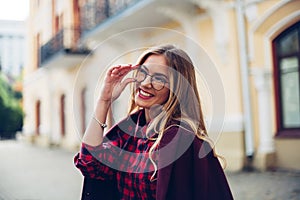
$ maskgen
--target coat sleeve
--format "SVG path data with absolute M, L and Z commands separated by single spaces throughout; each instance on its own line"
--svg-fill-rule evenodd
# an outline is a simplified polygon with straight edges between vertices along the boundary
M 94 179 L 86 177 L 84 177 L 81 200 L 114 200 L 119 199 L 118 193 L 117 184 L 115 180 L 104 180 Z
M 209 144 L 199 139 L 193 134 L 184 130 L 177 128 L 166 134 L 166 138 L 162 140 L 167 150 L 160 152 L 158 162 L 164 163 L 166 166 L 159 165 L 157 180 L 157 200 L 166 200 L 170 199 L 175 200 L 184 199 L 197 200 L 201 199 L 218 200 L 229 200 L 233 199 L 230 189 L 223 170 L 217 158 L 214 156 Z M 175 160 L 169 164 L 165 160 L 171 161 L 170 159 Z
M 120 151 L 119 144 L 121 139 L 117 134 L 113 134 L 116 136 L 112 139 L 108 139 L 106 136 L 103 140 L 103 143 L 97 146 L 92 146 L 82 143 L 80 152 L 74 157 L 74 164 L 81 172 L 85 177 L 96 179 L 103 179 L 101 180 L 109 179 L 113 179 L 115 175 L 115 172 L 119 163 L 119 157 Z

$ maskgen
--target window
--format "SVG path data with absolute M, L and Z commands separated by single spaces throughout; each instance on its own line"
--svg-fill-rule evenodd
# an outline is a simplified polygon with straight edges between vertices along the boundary
M 86 88 L 83 88 L 81 92 L 81 98 L 80 96 L 81 100 L 81 131 L 82 137 L 84 133 L 86 128 Z
M 38 100 L 35 105 L 35 115 L 36 119 L 35 126 L 35 133 L 38 135 L 40 135 L 40 131 L 41 119 L 41 104 L 40 100 Z
M 274 74 L 276 98 L 277 122 L 277 136 L 290 137 L 296 136 L 300 136 L 300 66 L 300 21 L 283 32 L 273 41 L 274 59 Z
M 65 95 L 63 95 L 65 94 L 61 95 L 60 100 L 60 124 L 61 134 L 64 138 L 66 132 L 65 117 Z

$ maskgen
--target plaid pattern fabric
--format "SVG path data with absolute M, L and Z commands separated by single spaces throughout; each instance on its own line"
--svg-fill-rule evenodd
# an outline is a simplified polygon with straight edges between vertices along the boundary
M 109 131 L 101 145 L 94 147 L 82 143 L 81 150 L 75 157 L 74 160 L 75 166 L 81 171 L 84 176 L 91 178 L 105 180 L 109 180 L 113 179 L 117 180 L 120 199 L 128 200 L 143 199 L 155 199 L 156 191 L 156 181 L 149 181 L 154 171 L 154 167 L 150 160 L 148 155 L 150 147 L 153 145 L 154 141 L 147 139 L 145 133 L 147 126 L 145 120 L 143 111 L 139 111 L 136 119 L 132 118 L 128 118 L 125 122 L 122 127 L 116 126 Z

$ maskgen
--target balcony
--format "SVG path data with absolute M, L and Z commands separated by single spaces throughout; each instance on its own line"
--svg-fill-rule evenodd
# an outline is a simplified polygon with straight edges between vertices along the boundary
M 131 29 L 147 27 L 159 27 L 173 20 L 169 16 L 165 15 L 163 10 L 167 8 L 178 7 L 189 5 L 194 5 L 191 0 L 101 0 L 86 0 L 84 4 L 81 5 L 80 9 L 82 36 L 82 41 L 89 46 L 95 47 L 89 44 L 98 44 L 113 35 Z M 175 11 L 173 15 L 176 15 Z
M 144 1 L 142 0 L 124 0 L 120 1 L 116 0 L 105 0 L 99 1 L 89 0 L 80 8 L 81 24 L 81 29 L 83 34 L 85 34 L 92 30 L 100 24 L 101 24 L 111 18 L 121 13 L 130 7 L 131 7 L 139 2 Z
M 63 29 L 57 33 L 54 37 L 39 49 L 39 67 L 53 67 L 51 66 L 60 67 L 72 67 L 76 65 L 82 61 L 91 51 L 88 49 L 78 44 L 80 37 L 81 33 L 80 29 Z

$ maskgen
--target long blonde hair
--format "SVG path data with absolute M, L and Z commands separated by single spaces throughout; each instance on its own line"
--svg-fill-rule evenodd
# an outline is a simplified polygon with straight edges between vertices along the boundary
M 153 178 L 157 170 L 157 166 L 152 157 L 153 152 L 159 144 L 165 131 L 170 127 L 166 124 L 172 120 L 184 121 L 183 122 L 189 125 L 197 137 L 210 143 L 211 147 L 213 148 L 212 142 L 208 137 L 200 101 L 200 97 L 198 91 L 195 70 L 192 61 L 186 52 L 172 45 L 164 45 L 151 48 L 145 51 L 138 60 L 138 64 L 143 64 L 150 55 L 162 55 L 165 57 L 167 66 L 170 67 L 170 87 L 169 85 L 170 93 L 166 102 L 163 106 L 164 111 L 157 115 L 151 122 L 148 129 L 153 130 L 159 134 L 149 152 L 151 162 L 154 164 L 155 171 L 152 177 Z M 140 109 L 134 100 L 135 92 L 133 88 L 131 95 L 131 100 L 129 110 L 129 114 Z M 213 150 L 216 157 L 215 151 Z

